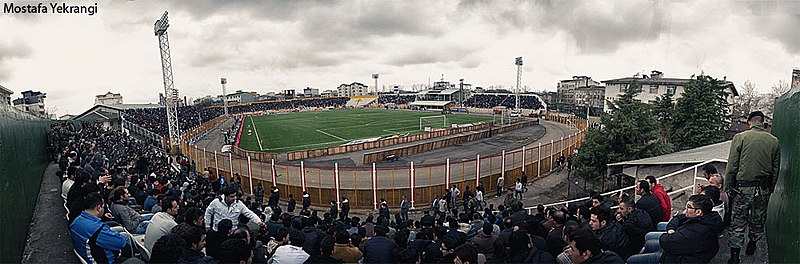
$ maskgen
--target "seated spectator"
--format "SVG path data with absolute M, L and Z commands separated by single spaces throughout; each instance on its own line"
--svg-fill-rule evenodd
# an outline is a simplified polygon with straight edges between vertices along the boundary
M 168 234 L 158 239 L 154 244 L 149 263 L 177 263 L 181 257 L 183 248 L 185 244 L 184 240 L 180 237 L 176 235 L 172 234 Z
M 104 203 L 99 194 L 94 193 L 88 195 L 85 199 L 83 205 L 83 210 L 80 214 L 70 225 L 70 231 L 74 248 L 77 253 L 86 261 L 90 263 L 114 263 L 118 258 L 122 250 L 126 245 L 129 239 L 121 234 L 111 230 L 109 226 L 99 220 L 104 213 Z
M 193 229 L 200 229 L 205 231 L 204 226 L 204 212 L 200 209 L 196 207 L 191 207 L 183 212 L 183 222 L 173 227 L 170 232 L 176 234 L 180 236 L 184 233 L 188 232 Z
M 457 264 L 478 264 L 478 252 L 475 246 L 470 244 L 466 244 L 457 248 L 455 252 L 456 258 L 455 256 L 454 263 Z
M 221 247 L 221 251 L 220 258 L 218 259 L 220 263 L 252 263 L 253 253 L 247 245 L 246 241 L 242 239 L 228 239 L 222 243 Z M 301 263 L 299 262 L 289 262 L 292 263 Z
M 342 262 L 347 263 L 357 263 L 363 256 L 362 252 L 356 247 L 351 244 L 350 239 L 350 234 L 346 231 L 338 231 L 335 235 L 335 244 L 332 253 L 332 257 Z
M 569 234 L 570 240 L 569 244 L 570 246 L 570 259 L 573 264 L 592 263 L 625 263 L 615 252 L 601 249 L 600 241 L 597 238 L 592 231 L 586 228 L 579 228 L 579 229 Z
M 170 233 L 173 228 L 177 225 L 174 218 L 177 215 L 179 208 L 177 201 L 171 198 L 166 198 L 162 206 L 166 210 L 163 212 L 159 212 L 154 215 L 153 216 L 150 223 L 146 228 L 144 246 L 150 252 L 152 252 L 153 246 L 160 237 Z
M 554 257 L 544 249 L 539 249 L 533 246 L 529 236 L 525 231 L 519 230 L 512 233 L 509 239 L 510 246 L 509 253 L 506 259 L 505 263 L 554 263 L 555 261 Z
M 629 240 L 627 235 L 620 224 L 611 217 L 610 209 L 604 205 L 599 206 L 601 207 L 594 207 L 591 211 L 590 225 L 597 238 L 600 242 L 601 248 L 605 250 L 613 251 L 624 258 L 627 258 L 628 254 L 627 251 L 629 247 Z
M 487 259 L 493 258 L 494 254 L 494 246 L 498 236 L 492 235 L 494 225 L 490 223 L 484 223 L 482 227 L 482 232 L 478 235 L 472 238 L 472 242 L 475 246 L 478 253 L 481 253 L 485 255 Z
M 202 251 L 206 244 L 204 230 L 200 229 L 193 229 L 188 232 L 183 234 L 182 238 L 185 243 L 180 256 L 177 263 L 197 264 L 206 263 L 212 262 L 212 258 L 204 255 Z
M 567 220 L 566 214 L 561 211 L 556 211 L 552 213 L 551 217 L 554 223 L 554 226 L 549 232 L 546 239 L 547 248 L 546 249 L 551 255 L 555 256 L 562 252 L 567 245 L 563 239 L 563 227 Z
M 667 227 L 667 233 L 660 235 L 659 244 L 663 251 L 662 262 L 669 263 L 709 263 L 716 255 L 719 249 L 718 238 L 724 228 L 720 215 L 713 212 L 713 203 L 709 198 L 703 195 L 692 195 L 686 205 L 686 214 L 679 214 L 672 218 Z
M 321 255 L 311 256 L 303 263 L 313 264 L 316 263 L 342 263 L 342 262 L 332 257 L 332 253 L 335 243 L 335 239 L 331 236 L 326 236 L 322 238 L 320 252 L 321 250 Z
M 144 234 L 149 223 L 145 218 L 128 205 L 128 199 L 130 195 L 126 187 L 120 186 L 121 187 L 116 187 L 112 193 L 112 204 L 108 206 L 111 213 L 118 222 L 123 225 L 126 229 L 134 234 Z
M 231 232 L 232 226 L 232 222 L 228 219 L 224 219 L 218 223 L 218 231 L 208 230 L 208 234 L 206 240 L 206 253 L 215 259 L 219 259 L 221 252 L 221 245 L 224 241 L 228 239 Z
M 630 242 L 630 245 L 627 251 L 630 254 L 635 254 L 639 252 L 644 245 L 645 241 L 645 234 L 656 229 L 652 226 L 652 222 L 647 213 L 641 209 L 635 207 L 635 204 L 630 197 L 626 197 L 620 202 L 618 211 L 616 215 L 616 220 L 621 224 L 623 229 L 627 235 Z
M 298 230 L 292 229 L 289 233 L 289 244 L 278 247 L 275 251 L 274 255 L 269 259 L 268 264 L 294 263 L 303 263 L 311 256 L 304 251 L 302 247 L 305 242 L 305 236 L 302 232 Z
M 387 237 L 388 228 L 382 225 L 375 225 L 375 237 L 367 240 L 364 244 L 364 263 L 394 263 L 393 251 L 397 246 L 395 242 Z

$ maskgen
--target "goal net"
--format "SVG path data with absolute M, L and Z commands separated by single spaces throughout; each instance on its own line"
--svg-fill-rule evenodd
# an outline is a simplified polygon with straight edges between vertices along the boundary
M 420 130 L 425 131 L 426 127 L 429 128 L 448 128 L 446 116 L 444 115 L 437 115 L 439 116 L 420 117 Z

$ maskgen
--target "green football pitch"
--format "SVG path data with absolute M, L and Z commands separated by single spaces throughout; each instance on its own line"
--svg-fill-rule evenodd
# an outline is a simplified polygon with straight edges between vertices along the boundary
M 241 133 L 239 147 L 246 150 L 279 153 L 342 145 L 355 140 L 410 133 L 410 134 L 423 133 L 420 129 L 420 117 L 441 116 L 439 112 L 420 112 L 400 110 L 358 109 L 336 109 L 338 110 L 314 111 L 271 115 L 253 116 L 247 117 L 244 121 L 244 126 Z M 448 127 L 452 124 L 464 124 L 491 121 L 493 117 L 485 116 L 458 114 L 447 114 L 445 122 L 442 117 L 423 119 L 424 126 L 439 127 Z

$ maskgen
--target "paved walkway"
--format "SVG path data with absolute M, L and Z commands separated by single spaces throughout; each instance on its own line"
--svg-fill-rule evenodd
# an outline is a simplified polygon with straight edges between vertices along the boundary
M 64 201 L 61 195 L 61 182 L 55 174 L 59 167 L 54 164 L 50 164 L 44 173 L 42 182 L 35 210 L 32 217 L 24 252 L 22 259 L 22 263 L 80 263 L 79 259 L 75 256 L 66 217 L 66 211 L 63 206 Z

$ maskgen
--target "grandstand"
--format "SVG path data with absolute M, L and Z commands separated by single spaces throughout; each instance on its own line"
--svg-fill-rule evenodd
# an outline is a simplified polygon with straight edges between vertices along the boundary
M 348 107 L 354 107 L 354 108 L 367 106 L 368 105 L 376 101 L 378 97 L 374 96 L 351 96 L 349 100 L 347 102 L 345 106 Z
M 468 106 L 478 108 L 493 108 L 497 106 L 504 106 L 510 109 L 515 108 L 515 95 L 510 93 L 506 94 L 500 93 L 475 93 L 465 101 L 465 105 Z M 520 94 L 520 108 L 524 109 L 543 110 L 547 110 L 547 105 L 538 95 L 532 94 Z

